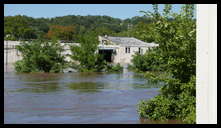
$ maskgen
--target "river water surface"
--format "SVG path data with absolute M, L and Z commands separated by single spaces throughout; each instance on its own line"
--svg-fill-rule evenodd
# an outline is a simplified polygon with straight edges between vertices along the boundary
M 143 123 L 139 119 L 136 106 L 140 100 L 152 98 L 158 94 L 160 84 L 151 84 L 145 79 L 138 74 L 131 72 L 127 72 L 125 73 L 66 73 L 56 74 L 36 73 L 26 74 L 4 73 L 4 123 L 72 123 L 130 123 Z

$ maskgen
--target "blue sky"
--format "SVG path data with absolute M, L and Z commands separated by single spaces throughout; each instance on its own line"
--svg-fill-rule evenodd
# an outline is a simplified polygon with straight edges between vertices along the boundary
M 138 11 L 142 10 L 147 11 L 152 11 L 152 5 L 150 4 L 5 4 L 4 7 L 4 16 L 24 15 L 36 18 L 42 17 L 46 18 L 50 18 L 58 16 L 73 15 L 83 15 L 81 16 L 90 15 L 104 15 L 111 16 L 111 17 L 124 19 L 133 17 L 134 16 L 140 16 L 144 15 Z M 174 4 L 176 5 L 173 5 L 173 12 L 177 12 L 181 9 L 179 8 L 183 5 Z M 160 12 L 161 10 L 162 12 L 164 5 L 160 4 L 159 6 Z

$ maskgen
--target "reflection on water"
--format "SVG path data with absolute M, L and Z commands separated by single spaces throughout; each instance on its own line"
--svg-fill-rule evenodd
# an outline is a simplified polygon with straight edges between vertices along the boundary
M 63 75 L 62 73 L 56 73 L 58 74 L 54 73 L 28 73 L 30 74 L 22 73 L 16 73 L 16 76 L 21 80 L 27 82 L 34 82 L 49 81 L 53 81 L 61 78 Z
M 97 92 L 101 89 L 104 88 L 104 84 L 100 83 L 90 82 L 81 82 L 79 83 L 72 83 L 68 84 L 68 87 L 73 90 L 78 90 L 80 92 Z
M 59 90 L 59 86 L 56 84 L 29 84 L 28 83 L 27 88 L 20 88 L 15 90 L 15 91 L 20 92 L 24 92 L 39 93 L 45 93 L 57 91 Z
M 141 99 L 149 99 L 157 95 L 161 84 L 151 84 L 145 79 L 138 74 L 130 72 L 124 73 L 69 73 L 65 74 L 41 73 L 20 74 L 16 73 L 4 73 L 4 119 L 5 123 L 142 123 L 137 115 L 136 106 Z

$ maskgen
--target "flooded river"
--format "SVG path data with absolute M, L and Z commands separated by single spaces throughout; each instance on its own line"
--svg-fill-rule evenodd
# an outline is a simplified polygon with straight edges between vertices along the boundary
M 159 90 L 159 84 L 151 84 L 139 75 L 132 72 L 128 72 L 124 73 L 70 73 L 56 74 L 36 73 L 26 74 L 4 73 L 4 123 L 71 123 L 130 123 L 143 123 L 139 119 L 136 106 L 141 99 L 149 99 L 157 95 Z

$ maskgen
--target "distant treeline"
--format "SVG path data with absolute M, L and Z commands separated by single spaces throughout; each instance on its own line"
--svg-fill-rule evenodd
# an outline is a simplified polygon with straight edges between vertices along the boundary
M 42 39 L 51 39 L 55 38 L 61 40 L 69 40 L 77 42 L 79 37 L 84 34 L 90 33 L 94 33 L 97 35 L 101 35 L 124 36 L 133 36 L 145 41 L 152 41 L 151 37 L 146 37 L 149 35 L 147 31 L 149 31 L 151 27 L 150 23 L 152 22 L 151 18 L 143 16 L 137 16 L 130 18 L 124 20 L 107 16 L 93 16 L 89 15 L 87 16 L 71 15 L 59 17 L 51 18 L 34 18 L 22 15 L 18 15 L 14 16 L 4 16 L 4 38 L 11 40 L 17 40 Z

